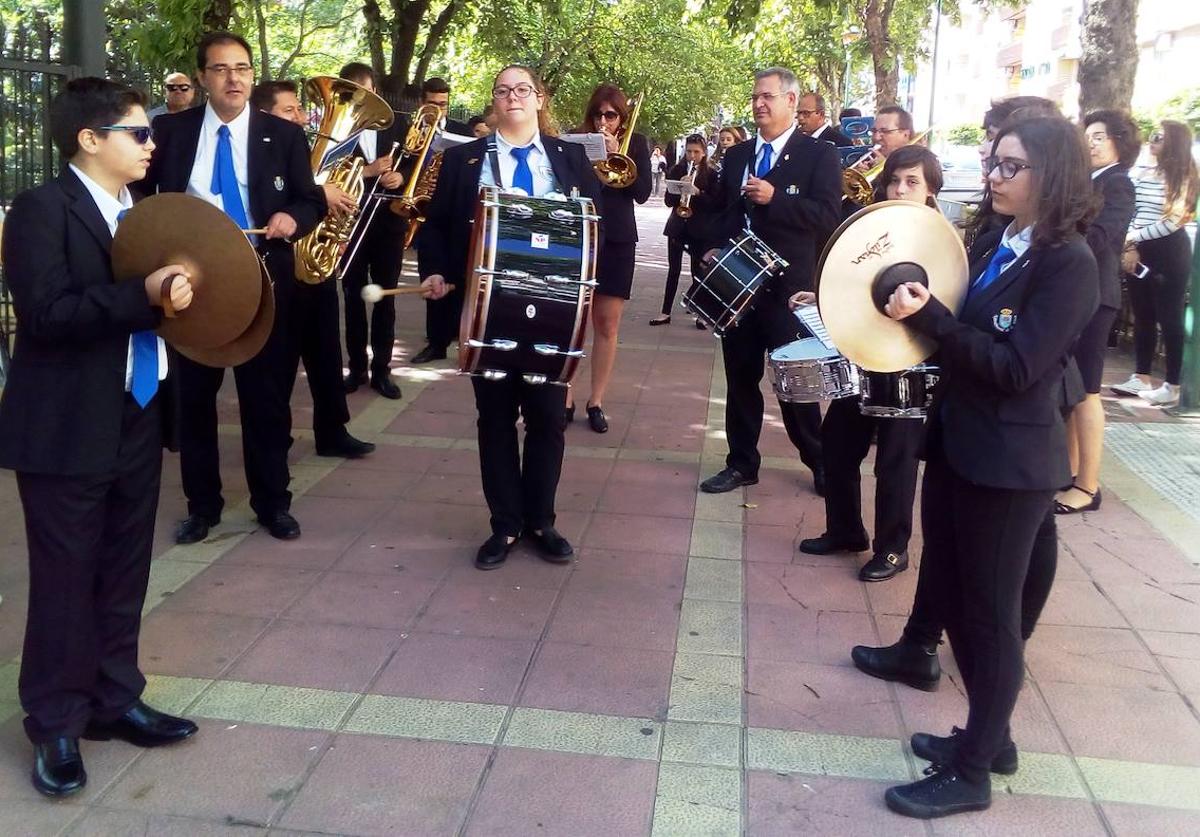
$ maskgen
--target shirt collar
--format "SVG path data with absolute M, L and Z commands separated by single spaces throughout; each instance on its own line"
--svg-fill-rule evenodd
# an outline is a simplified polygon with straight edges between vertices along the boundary
M 510 153 L 513 148 L 521 147 L 507 141 L 499 131 L 494 132 L 497 143 L 497 150 L 499 155 L 506 155 Z M 546 153 L 542 140 L 540 131 L 534 134 L 530 144 L 541 154 L 545 157 Z
M 222 124 L 228 124 L 232 137 L 242 140 L 248 136 L 250 113 L 251 109 L 248 104 L 242 109 L 241 113 L 228 123 L 223 123 L 209 102 L 205 106 L 203 129 L 206 134 L 216 135 L 219 128 Z
M 826 130 L 831 129 L 831 124 L 828 120 L 811 135 L 814 139 L 819 138 Z
M 88 191 L 111 232 L 115 231 L 119 218 L 119 214 L 133 206 L 133 202 L 127 187 L 122 186 L 118 198 L 115 198 L 87 175 L 79 168 L 72 163 L 68 166 L 80 180 Z
M 1111 169 L 1118 165 L 1118 162 L 1115 162 L 1100 169 L 1096 170 L 1091 173 L 1091 178 L 1094 180 L 1099 176 L 1110 169 Z
M 769 143 L 772 147 L 772 162 L 778 159 L 783 149 L 794 133 L 797 129 L 797 125 L 794 122 L 789 128 Z M 760 133 L 757 135 L 755 147 L 755 159 L 757 160 L 760 154 L 765 141 Z
M 1015 231 L 1015 219 L 1006 228 L 1001 241 L 1001 246 L 1008 246 L 1014 253 L 1016 258 L 1021 258 L 1031 245 L 1033 232 L 1036 225 L 1032 225 L 1018 232 Z

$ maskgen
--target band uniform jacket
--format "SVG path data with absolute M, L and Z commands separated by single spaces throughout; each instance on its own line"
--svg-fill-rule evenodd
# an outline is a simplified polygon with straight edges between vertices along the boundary
M 398 116 L 390 127 L 378 131 L 376 137 L 376 156 L 380 157 L 392 151 L 393 168 L 402 155 L 407 127 Z M 399 237 L 400 241 L 396 243 L 397 248 L 401 247 L 406 226 L 405 219 L 390 210 L 389 201 L 383 201 L 375 212 L 371 225 L 372 229 L 380 230 L 380 234 Z M 378 176 L 364 179 L 362 199 L 360 203 L 360 212 L 367 212 L 373 195 L 378 189 Z M 360 145 L 355 148 L 355 154 L 366 161 Z M 392 192 L 400 193 L 407 181 Z M 393 153 L 392 148 L 395 143 L 399 143 Z M 403 173 L 404 167 L 399 169 Z
M 665 205 L 672 209 L 664 228 L 664 236 L 683 240 L 698 248 L 702 248 L 709 238 L 709 228 L 712 210 L 712 197 L 711 192 L 715 185 L 717 176 L 711 167 L 704 165 L 696 169 L 695 184 L 701 191 L 691 197 L 690 204 L 694 214 L 686 219 L 679 216 L 675 211 L 681 200 L 682 195 L 667 193 L 664 196 Z M 667 180 L 680 180 L 687 174 L 688 164 L 684 162 L 675 165 L 668 171 Z
M 832 144 L 836 147 L 848 147 L 854 144 L 852 139 L 843 133 L 831 123 L 826 129 L 821 132 L 819 136 L 813 138 Z
M 0 403 L 0 466 L 20 472 L 62 476 L 100 475 L 115 470 L 120 448 L 130 334 L 158 327 L 162 309 L 149 305 L 141 277 L 114 277 L 110 261 L 111 237 L 107 224 L 83 182 L 66 167 L 58 177 L 17 197 L 4 224 L 3 256 L 6 276 L 17 314 L 16 340 L 10 372 Z M 167 375 L 154 398 L 160 401 L 164 441 L 174 444 L 174 375 Z
M 747 201 L 741 191 L 744 174 L 755 162 L 755 140 L 751 139 L 731 147 L 726 151 L 714 203 L 717 208 L 712 224 L 709 248 L 722 249 L 745 229 L 748 215 L 751 230 L 790 265 L 775 281 L 764 286 L 754 304 L 760 311 L 768 307 L 787 313 L 787 299 L 797 291 L 813 291 L 818 247 L 841 221 L 842 182 L 838 153 L 830 143 L 812 139 L 797 129 L 785 145 L 776 162 L 765 178 L 775 189 L 770 204 L 760 205 Z
M 942 372 L 929 413 L 925 458 L 941 457 L 960 477 L 979 485 L 1005 489 L 1041 490 L 1057 488 L 1071 481 L 1065 430 L 1059 408 L 1059 390 L 1071 347 L 1096 310 L 1100 296 L 1095 257 L 1081 235 L 1074 235 L 1056 247 L 1035 243 L 986 288 L 969 296 L 958 319 L 935 297 L 903 322 L 939 342 L 936 360 Z M 1001 230 L 979 237 L 971 251 L 971 281 L 984 272 L 1002 236 Z
M 650 196 L 653 189 L 653 173 L 651 169 L 649 144 L 645 136 L 635 132 L 631 139 L 628 155 L 637 167 L 637 175 L 633 183 L 622 190 L 602 185 L 601 213 L 604 217 L 604 233 L 606 242 L 619 243 L 629 243 L 639 241 L 634 209 L 634 203 L 644 203 Z
M 1094 178 L 1092 182 L 1097 199 L 1103 201 L 1098 213 L 1087 230 L 1086 239 L 1096 259 L 1100 285 L 1100 304 L 1105 307 L 1121 308 L 1120 261 L 1128 228 L 1135 211 L 1135 188 L 1128 175 L 1128 170 L 1119 166 L 1113 166 Z
M 422 241 L 418 253 L 420 277 L 441 275 L 447 283 L 465 289 L 467 261 L 470 253 L 481 166 L 489 164 L 486 137 L 445 150 L 441 171 L 422 228 Z M 560 192 L 569 195 L 576 187 L 580 196 L 591 198 L 599 209 L 601 187 L 583 146 L 543 134 L 540 138 L 547 155 Z M 607 219 L 602 219 L 600 226 L 602 240 Z

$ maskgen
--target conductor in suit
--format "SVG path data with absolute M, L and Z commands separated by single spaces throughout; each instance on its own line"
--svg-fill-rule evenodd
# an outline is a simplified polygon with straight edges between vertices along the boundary
M 799 291 L 813 291 L 818 245 L 839 222 L 842 193 L 839 158 L 834 146 L 806 136 L 795 123 L 800 90 L 795 74 L 781 67 L 756 72 L 752 103 L 758 136 L 727 149 L 719 181 L 708 261 L 716 257 L 720 247 L 747 227 L 790 264 L 784 272 L 759 290 L 751 311 L 722 340 L 727 389 L 726 430 L 729 447 L 725 469 L 701 483 L 702 492 L 721 493 L 756 483 L 761 457 L 758 448 L 764 405 L 760 387 L 767 353 L 798 338 L 799 323 L 788 307 L 788 298 Z M 817 404 L 779 403 L 789 438 L 813 473 L 815 491 L 822 495 L 824 479 L 820 442 L 820 408 Z
M 299 538 L 300 526 L 291 513 L 287 456 L 291 441 L 290 397 L 298 366 L 302 335 L 295 332 L 312 319 L 312 307 L 322 302 L 295 280 L 292 242 L 311 231 L 327 212 L 323 191 L 314 184 L 306 138 L 302 128 L 248 105 L 254 74 L 252 53 L 244 38 L 228 32 L 212 32 L 202 38 L 197 49 L 198 77 L 210 96 L 206 107 L 160 116 L 154 123 L 158 147 L 143 185 L 146 192 L 184 192 L 202 198 L 226 212 L 243 229 L 264 227 L 267 233 L 252 238 L 273 280 L 276 310 L 273 330 L 260 355 L 234 369 L 241 421 L 243 453 L 251 506 L 259 521 L 275 539 Z M 223 504 L 219 462 L 216 398 L 225 372 L 180 358 L 181 414 L 181 473 L 189 512 L 175 533 L 178 544 L 201 541 L 220 520 Z M 334 386 L 340 386 L 341 370 L 329 370 Z
M 830 123 L 827 113 L 825 98 L 814 90 L 801 96 L 797 112 L 797 123 L 803 132 L 814 139 L 830 143 L 837 147 L 847 147 L 853 145 L 853 141 Z
M 472 224 L 480 186 L 496 186 L 506 191 L 518 189 L 533 197 L 577 193 L 598 203 L 601 187 L 582 146 L 558 140 L 546 132 L 546 91 L 539 78 L 528 67 L 508 66 L 494 79 L 493 96 L 498 117 L 496 134 L 447 149 L 423 230 L 418 265 L 424 294 L 431 299 L 445 298 L 450 283 L 462 290 L 467 281 L 465 256 L 471 249 Z M 499 380 L 472 376 L 478 416 L 478 443 L 483 490 L 490 509 L 492 536 L 478 549 L 474 565 L 481 570 L 498 569 L 519 537 L 526 536 L 549 563 L 568 563 L 575 550 L 554 527 L 556 494 L 564 451 L 565 386 L 527 383 L 520 375 L 511 374 Z M 525 437 L 522 452 L 517 431 L 518 416 L 524 419 Z
M 113 276 L 109 253 L 120 218 L 134 204 L 127 184 L 144 176 L 154 145 L 140 92 L 97 77 L 71 80 L 49 106 L 51 136 L 66 164 L 57 177 L 16 197 L 4 227 L 3 260 L 18 319 L 10 377 L 0 399 L 0 467 L 14 470 L 24 515 L 29 557 L 29 605 L 18 687 L 27 733 L 35 748 L 32 784 L 43 795 L 59 797 L 80 791 L 88 782 L 77 740 L 118 738 L 146 747 L 177 742 L 197 732 L 193 722 L 161 714 L 140 701 L 146 682 L 137 664 L 140 618 L 147 587 L 161 475 L 163 441 L 170 424 L 168 355 L 155 329 L 161 321 L 164 280 L 172 280 L 166 294 L 176 309 L 188 308 L 193 294 L 181 265 L 166 265 L 145 277 Z

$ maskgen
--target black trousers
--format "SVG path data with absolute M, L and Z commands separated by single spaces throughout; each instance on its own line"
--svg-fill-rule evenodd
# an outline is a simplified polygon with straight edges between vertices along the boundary
M 1151 271 L 1144 279 L 1128 278 L 1127 284 L 1134 321 L 1134 334 L 1136 370 L 1139 374 L 1150 374 L 1161 328 L 1166 366 L 1165 380 L 1169 383 L 1180 384 L 1185 336 L 1185 299 L 1190 275 L 1191 247 L 1186 231 L 1181 229 L 1163 238 L 1142 242 L 1137 246 L 1141 260 Z
M 336 282 L 329 280 L 317 285 L 293 283 L 286 313 L 287 342 L 281 375 L 287 386 L 287 399 L 289 404 L 300 360 L 303 364 L 313 402 L 313 429 L 316 442 L 335 441 L 344 434 L 349 415 L 342 375 L 341 343 L 339 329 L 339 304 Z
M 162 465 L 162 430 L 157 397 L 143 410 L 127 395 L 124 408 L 118 467 L 112 473 L 73 477 L 17 473 L 17 485 L 24 512 L 29 555 L 29 605 L 19 679 L 19 696 L 26 714 L 25 731 L 36 744 L 61 736 L 78 737 L 92 718 L 106 723 L 124 714 L 141 695 L 146 683 L 136 661 L 142 609 L 147 587 Z
M 330 285 L 304 286 L 294 278 L 291 251 L 277 246 L 267 251 L 266 263 L 275 284 L 276 317 L 269 339 L 258 355 L 233 370 L 238 394 L 244 464 L 252 508 L 260 517 L 290 509 L 288 454 L 292 441 L 290 399 L 303 342 L 300 336 L 304 325 L 316 320 L 312 313 L 321 299 L 336 301 L 336 290 Z M 181 357 L 179 363 L 180 385 L 180 460 L 182 483 L 190 513 L 216 518 L 224 507 L 219 461 L 217 394 L 225 377 L 225 369 L 207 367 Z M 331 379 L 341 389 L 340 349 L 337 334 L 337 310 L 332 311 L 333 357 L 313 358 L 318 390 L 325 398 L 314 397 L 314 423 L 323 432 L 336 420 L 337 408 L 329 409 Z M 324 343 L 328 344 L 330 331 L 326 319 Z M 345 410 L 344 391 L 341 396 L 341 410 Z
M 363 243 L 343 279 L 347 364 L 352 375 L 368 372 L 367 346 L 369 341 L 372 351 L 371 372 L 377 376 L 386 375 L 390 364 L 395 338 L 395 297 L 387 296 L 372 305 L 368 332 L 367 304 L 361 297 L 362 288 L 370 282 L 386 289 L 396 289 L 402 268 L 404 227 L 378 215 L 389 211 L 385 205 L 379 209 Z
M 798 324 L 788 312 L 754 310 L 748 313 L 737 326 L 726 334 L 722 341 L 727 389 L 726 414 L 726 431 L 729 450 L 725 464 L 752 478 L 757 475 L 761 462 L 758 446 L 762 426 L 764 401 L 760 386 L 765 371 L 766 353 L 795 340 Z M 823 467 L 820 432 L 821 414 L 819 404 L 799 404 L 780 402 L 782 418 L 788 436 L 806 466 L 815 471 Z
M 967 780 L 981 783 L 987 779 L 992 759 L 1009 738 L 1009 724 L 1024 674 L 1023 597 L 1033 549 L 1055 491 L 1051 490 L 1011 490 L 979 486 L 960 477 L 939 457 L 927 463 L 923 484 L 922 527 L 925 540 L 920 579 L 938 605 L 968 697 L 968 719 L 957 751 L 956 766 Z
M 540 530 L 555 523 L 554 503 L 565 449 L 563 423 L 566 387 L 549 384 L 535 385 L 526 383 L 518 377 L 493 381 L 472 377 L 478 413 L 478 442 L 483 490 L 489 506 L 493 533 L 516 537 L 524 530 Z M 519 415 L 524 418 L 525 432 L 523 458 L 516 423 Z
M 429 344 L 436 349 L 445 350 L 459 335 L 460 320 L 465 292 L 465 287 L 457 286 L 440 300 L 426 300 L 426 333 Z
M 861 415 L 859 397 L 835 399 L 830 403 L 821 426 L 821 447 L 825 473 L 826 533 L 841 541 L 858 541 L 866 538 L 862 515 L 860 467 L 869 450 L 872 438 L 877 436 L 874 471 L 876 478 L 875 513 L 873 552 L 878 555 L 905 552 L 911 535 L 919 452 L 924 432 L 924 422 L 916 419 L 884 418 Z
M 683 253 L 686 245 L 689 251 L 691 276 L 702 275 L 702 265 L 700 260 L 703 253 L 699 251 L 699 245 L 676 237 L 668 237 L 668 267 L 662 309 L 662 314 L 670 315 L 674 306 L 677 293 L 680 275 L 682 270 Z

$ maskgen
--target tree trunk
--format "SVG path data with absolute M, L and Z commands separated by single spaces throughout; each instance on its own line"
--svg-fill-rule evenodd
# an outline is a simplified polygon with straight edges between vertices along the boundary
M 420 84 L 425 80 L 429 67 L 448 29 L 454 18 L 465 5 L 465 0 L 449 0 L 436 19 L 430 29 L 425 41 L 417 67 L 413 75 L 413 83 Z
M 233 13 L 234 0 L 211 0 L 208 7 L 203 16 L 203 22 L 206 31 L 228 30 Z
M 382 13 L 377 0 L 365 0 L 362 10 L 366 25 L 365 35 L 369 50 L 372 67 L 377 76 L 381 77 L 387 72 L 383 43 L 385 25 L 383 20 Z
M 891 14 L 895 0 L 869 0 L 864 9 L 862 20 L 865 36 L 870 50 L 875 78 L 876 106 L 881 107 L 896 104 L 898 89 L 898 61 L 892 45 L 889 26 Z
M 1138 0 L 1087 0 L 1083 17 L 1082 50 L 1077 76 L 1080 87 L 1079 106 L 1081 117 L 1091 111 L 1100 108 L 1130 109 L 1139 55 L 1136 40 L 1136 23 Z
M 391 27 L 392 51 L 390 74 L 405 82 L 410 81 L 410 73 L 421 23 L 429 7 L 430 0 L 390 0 L 394 13 Z
M 266 17 L 262 7 L 262 0 L 255 0 L 252 4 L 256 27 L 260 66 L 259 81 L 265 81 L 271 79 Z

